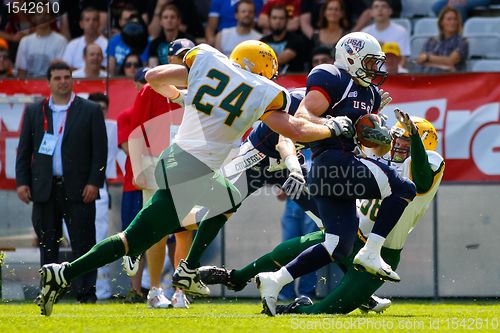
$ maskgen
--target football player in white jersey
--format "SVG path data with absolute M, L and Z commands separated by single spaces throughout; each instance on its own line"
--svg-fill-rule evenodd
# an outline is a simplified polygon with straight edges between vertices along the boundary
M 401 175 L 412 180 L 416 184 L 417 196 L 408 206 L 399 220 L 386 239 L 381 252 L 382 258 L 395 269 L 400 261 L 400 255 L 409 234 L 428 208 L 438 189 L 443 175 L 445 164 L 440 154 L 436 152 L 438 136 L 434 126 L 423 118 L 413 117 L 396 110 L 398 122 L 391 130 L 394 138 L 392 144 L 390 156 L 378 159 L 396 168 Z M 390 301 L 372 295 L 384 282 L 372 274 L 355 270 L 352 263 L 354 256 L 366 241 L 366 236 L 371 232 L 381 200 L 359 200 L 358 205 L 359 226 L 358 235 L 351 255 L 338 263 L 345 269 L 345 274 L 338 287 L 321 301 L 313 305 L 309 298 L 301 297 L 287 305 L 277 305 L 276 314 L 291 313 L 348 313 L 359 307 L 361 310 L 381 312 L 391 305 Z M 210 284 L 223 283 L 230 289 L 242 290 L 249 280 L 263 269 L 273 267 L 277 270 L 292 260 L 306 248 L 324 241 L 324 231 L 320 231 L 283 242 L 271 252 L 240 269 L 231 271 L 217 267 L 200 267 L 202 280 Z
M 52 312 L 53 305 L 63 294 L 72 279 L 82 274 L 96 269 L 125 255 L 137 256 L 166 235 L 187 229 L 180 222 L 195 205 L 210 208 L 209 217 L 236 209 L 241 201 L 241 196 L 237 189 L 217 171 L 228 156 L 232 148 L 237 148 L 244 133 L 258 118 L 275 131 L 293 140 L 304 142 L 316 141 L 334 136 L 352 135 L 352 123 L 345 117 L 331 117 L 322 124 L 314 124 L 306 120 L 292 117 L 286 112 L 290 101 L 288 91 L 271 81 L 277 74 L 278 63 L 275 53 L 267 44 L 257 41 L 245 41 L 237 46 L 228 58 L 212 47 L 202 44 L 190 50 L 184 58 L 184 65 L 169 64 L 156 67 L 147 72 L 146 78 L 153 89 L 175 102 L 180 96 L 179 90 L 174 86 L 187 87 L 187 93 L 184 97 L 185 107 L 183 120 L 173 144 L 162 153 L 155 172 L 156 180 L 159 188 L 138 214 L 125 231 L 110 237 L 97 244 L 87 253 L 70 263 L 44 265 L 41 269 L 41 291 L 37 299 L 42 315 L 49 316 Z M 199 285 L 199 289 L 207 288 L 197 278 L 191 281 Z

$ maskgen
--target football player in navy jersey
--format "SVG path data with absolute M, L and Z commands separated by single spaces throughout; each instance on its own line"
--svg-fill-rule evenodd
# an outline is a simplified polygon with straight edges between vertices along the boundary
M 325 229 L 325 240 L 320 244 L 311 246 L 295 259 L 276 272 L 261 273 L 257 275 L 256 280 L 261 295 L 264 311 L 269 315 L 275 315 L 277 296 L 282 287 L 296 278 L 316 270 L 335 260 L 345 258 L 352 251 L 358 225 L 356 210 L 356 199 L 382 199 L 375 225 L 367 240 L 366 244 L 355 257 L 353 263 L 358 268 L 378 276 L 382 279 L 397 282 L 401 279 L 380 256 L 380 251 L 386 237 L 397 222 L 408 204 L 416 195 L 415 185 L 410 181 L 401 177 L 395 170 L 373 159 L 358 156 L 353 152 L 356 146 L 352 125 L 363 115 L 371 113 L 378 113 L 381 105 L 381 95 L 377 88 L 383 81 L 386 75 L 382 68 L 386 58 L 377 40 L 369 34 L 358 32 L 348 34 L 339 40 L 336 46 L 336 60 L 334 65 L 323 64 L 315 67 L 307 77 L 307 92 L 295 116 L 305 118 L 316 123 L 322 123 L 333 118 L 339 129 L 339 136 L 310 143 L 313 154 L 312 166 L 308 176 L 309 191 L 313 196 Z M 381 151 L 390 150 L 391 136 L 388 129 L 375 123 L 373 128 L 365 127 L 362 134 L 364 138 L 378 145 Z
M 268 127 L 265 123 L 261 122 L 256 128 L 252 130 L 247 139 L 241 146 L 237 157 L 222 167 L 222 173 L 229 179 L 234 179 L 235 185 L 246 198 L 267 184 L 281 186 L 290 198 L 294 200 L 315 220 L 320 218 L 314 202 L 309 195 L 302 195 L 306 183 L 304 175 L 306 171 L 303 165 L 304 160 L 301 153 L 296 151 L 296 146 L 291 140 L 280 135 Z M 188 255 L 181 263 L 173 275 L 173 285 L 182 289 L 187 293 L 201 295 L 204 290 L 196 286 L 200 283 L 192 283 L 192 279 L 197 279 L 197 269 L 200 265 L 200 259 L 205 249 L 215 238 L 227 219 L 212 219 L 201 221 L 198 231 L 203 233 L 203 238 L 195 237 Z M 305 88 L 290 90 L 291 102 L 288 114 L 294 115 L 305 94 Z M 297 145 L 302 148 L 305 146 Z

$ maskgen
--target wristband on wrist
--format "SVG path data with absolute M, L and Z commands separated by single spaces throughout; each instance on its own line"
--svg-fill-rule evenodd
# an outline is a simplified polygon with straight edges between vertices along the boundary
M 297 172 L 301 174 L 302 174 L 302 170 L 297 156 L 295 155 L 290 155 L 286 157 L 284 162 L 287 168 L 290 172 Z
M 171 98 L 170 101 L 174 103 L 178 104 L 182 106 L 184 105 L 184 98 L 183 94 L 179 91 L 177 96 L 175 98 Z

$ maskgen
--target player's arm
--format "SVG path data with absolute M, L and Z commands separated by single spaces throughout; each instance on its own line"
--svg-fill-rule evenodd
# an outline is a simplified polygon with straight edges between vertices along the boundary
M 153 89 L 160 94 L 170 99 L 170 100 L 174 100 L 180 96 L 180 91 L 174 86 L 187 86 L 188 69 L 183 65 L 171 64 L 166 65 L 161 65 L 151 69 L 147 72 L 145 77 L 148 82 Z
M 295 117 L 305 119 L 316 124 L 323 124 L 326 118 L 320 117 L 329 108 L 330 104 L 328 100 L 323 93 L 317 90 L 311 90 L 306 94 L 304 98 L 301 102 L 295 114 Z
M 416 187 L 418 193 L 425 193 L 431 189 L 434 179 L 435 174 L 430 165 L 427 152 L 426 151 L 424 145 L 416 127 L 412 120 L 410 119 L 409 115 L 398 110 L 396 110 L 396 116 L 410 134 L 410 143 L 411 165 L 411 172 L 412 180 Z
M 276 144 L 276 149 L 279 153 L 281 158 L 286 164 L 287 168 L 290 172 L 298 172 L 302 173 L 300 163 L 297 156 L 295 145 L 291 139 L 280 135 L 279 138 L 277 146 Z
M 328 127 L 324 125 L 315 124 L 308 121 L 308 120 L 291 116 L 288 113 L 281 111 L 270 110 L 265 113 L 265 117 L 261 118 L 264 123 L 274 131 L 294 141 L 307 142 L 317 141 L 328 138 L 333 134 Z
M 306 183 L 301 167 L 300 163 L 296 154 L 295 144 L 290 139 L 280 135 L 278 143 L 276 147 L 289 172 L 289 176 L 285 182 L 282 186 L 283 191 L 292 199 L 299 199 L 305 188 Z
M 429 162 L 427 153 L 418 132 L 415 134 L 410 135 L 411 145 L 411 169 L 412 179 L 416 186 L 417 193 L 424 193 L 428 192 L 431 188 L 434 180 L 434 172 L 431 167 Z

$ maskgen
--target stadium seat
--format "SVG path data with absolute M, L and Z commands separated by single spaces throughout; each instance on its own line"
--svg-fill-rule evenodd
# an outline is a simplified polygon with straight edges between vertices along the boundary
M 481 33 L 490 33 L 488 34 L 496 33 L 500 33 L 500 17 L 472 17 L 465 22 L 463 31 L 464 35 L 474 34 Z
M 417 17 L 434 16 L 434 14 L 432 11 L 432 6 L 436 0 L 402 0 L 402 10 L 401 17 L 405 17 L 409 18 L 413 17 Z
M 413 35 L 411 38 L 411 56 L 412 58 L 416 58 L 421 51 L 426 42 L 430 37 L 434 37 L 434 35 L 424 34 L 420 34 L 422 35 Z
M 472 61 L 472 62 L 469 67 L 469 64 L 468 66 L 469 70 L 473 72 L 500 72 L 500 59 L 495 59 L 497 60 L 480 60 Z
M 413 33 L 416 35 L 432 35 L 436 36 L 440 33 L 439 32 L 437 21 L 437 18 L 432 18 L 428 17 L 430 18 L 423 18 L 416 20 Z
M 500 34 L 492 33 L 469 33 L 463 35 L 468 39 L 469 45 L 469 59 L 488 58 L 500 58 Z
M 408 32 L 411 36 L 412 30 L 412 25 L 410 20 L 406 18 L 393 18 L 395 19 L 391 19 L 391 22 L 398 24 L 404 27 Z

